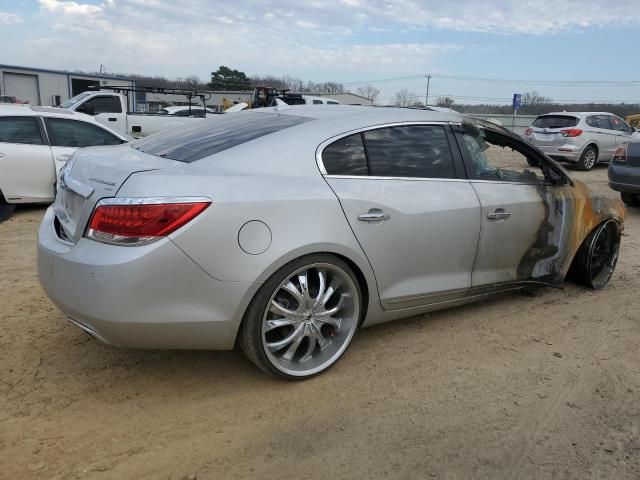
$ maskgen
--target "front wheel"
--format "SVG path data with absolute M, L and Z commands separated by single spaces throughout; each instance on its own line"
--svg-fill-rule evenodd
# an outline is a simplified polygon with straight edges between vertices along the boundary
M 595 147 L 589 145 L 583 152 L 577 164 L 578 169 L 585 171 L 589 171 L 594 167 L 597 162 L 598 158 L 598 153 Z
M 577 282 L 595 289 L 602 289 L 609 281 L 614 271 L 618 259 L 621 237 L 620 227 L 613 219 L 603 223 L 593 230 L 583 242 L 574 259 L 569 272 L 569 278 Z
M 352 270 L 344 261 L 330 254 L 313 254 L 295 260 L 284 266 L 269 278 L 254 297 L 245 315 L 239 336 L 239 343 L 244 352 L 251 361 L 268 374 L 288 379 L 304 379 L 323 372 L 332 366 L 346 351 L 359 325 L 363 309 L 362 294 L 358 281 Z
M 640 194 L 626 193 L 621 193 L 621 196 L 622 200 L 627 206 L 632 207 L 640 207 Z

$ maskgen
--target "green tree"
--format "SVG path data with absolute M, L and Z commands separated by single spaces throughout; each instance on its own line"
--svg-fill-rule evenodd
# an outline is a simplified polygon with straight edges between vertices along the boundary
M 220 66 L 217 71 L 211 73 L 211 83 L 208 85 L 214 90 L 251 90 L 251 82 L 245 73 L 225 66 Z

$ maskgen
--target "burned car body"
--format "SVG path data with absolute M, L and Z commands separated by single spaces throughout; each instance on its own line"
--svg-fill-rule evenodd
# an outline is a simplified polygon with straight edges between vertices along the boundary
M 76 325 L 107 343 L 124 347 L 230 349 L 237 343 L 257 366 L 270 374 L 287 378 L 306 378 L 330 368 L 346 350 L 358 328 L 478 300 L 493 294 L 532 286 L 560 284 L 567 275 L 593 288 L 603 288 L 615 269 L 625 211 L 620 201 L 596 196 L 551 159 L 503 128 L 453 113 L 349 106 L 317 107 L 298 106 L 242 112 L 119 147 L 87 150 L 77 155 L 63 172 L 58 197 L 44 218 L 39 237 L 39 278 L 47 294 Z

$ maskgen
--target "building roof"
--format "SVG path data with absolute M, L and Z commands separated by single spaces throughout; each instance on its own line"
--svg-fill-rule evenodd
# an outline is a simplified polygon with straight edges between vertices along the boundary
M 113 76 L 111 75 L 95 74 L 79 72 L 74 72 L 66 70 L 56 70 L 33 67 L 20 66 L 12 65 L 0 64 L 0 69 L 25 70 L 37 72 L 50 73 L 69 75 L 89 77 L 108 79 L 117 80 L 130 81 L 134 81 L 133 79 L 129 79 L 125 77 Z

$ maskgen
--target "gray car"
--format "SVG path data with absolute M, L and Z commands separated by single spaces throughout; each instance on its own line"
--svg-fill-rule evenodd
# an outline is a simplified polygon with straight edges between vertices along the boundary
M 122 347 L 204 349 L 232 349 L 237 343 L 258 367 L 270 374 L 291 379 L 305 378 L 326 370 L 345 352 L 358 328 L 479 300 L 493 294 L 531 287 L 560 284 L 567 275 L 595 289 L 608 283 L 616 264 L 624 216 L 622 202 L 598 197 L 541 152 L 501 127 L 449 113 L 404 109 L 344 106 L 297 106 L 221 115 L 205 123 L 155 135 L 128 145 L 87 149 L 77 153 L 60 174 L 58 196 L 42 222 L 38 243 L 39 278 L 44 290 L 71 322 L 103 342 Z
M 545 153 L 558 161 L 572 163 L 582 170 L 590 170 L 599 162 L 605 163 L 611 161 L 618 146 L 631 140 L 635 130 L 620 118 L 610 113 L 602 112 L 555 112 L 539 116 L 524 133 L 526 139 Z

